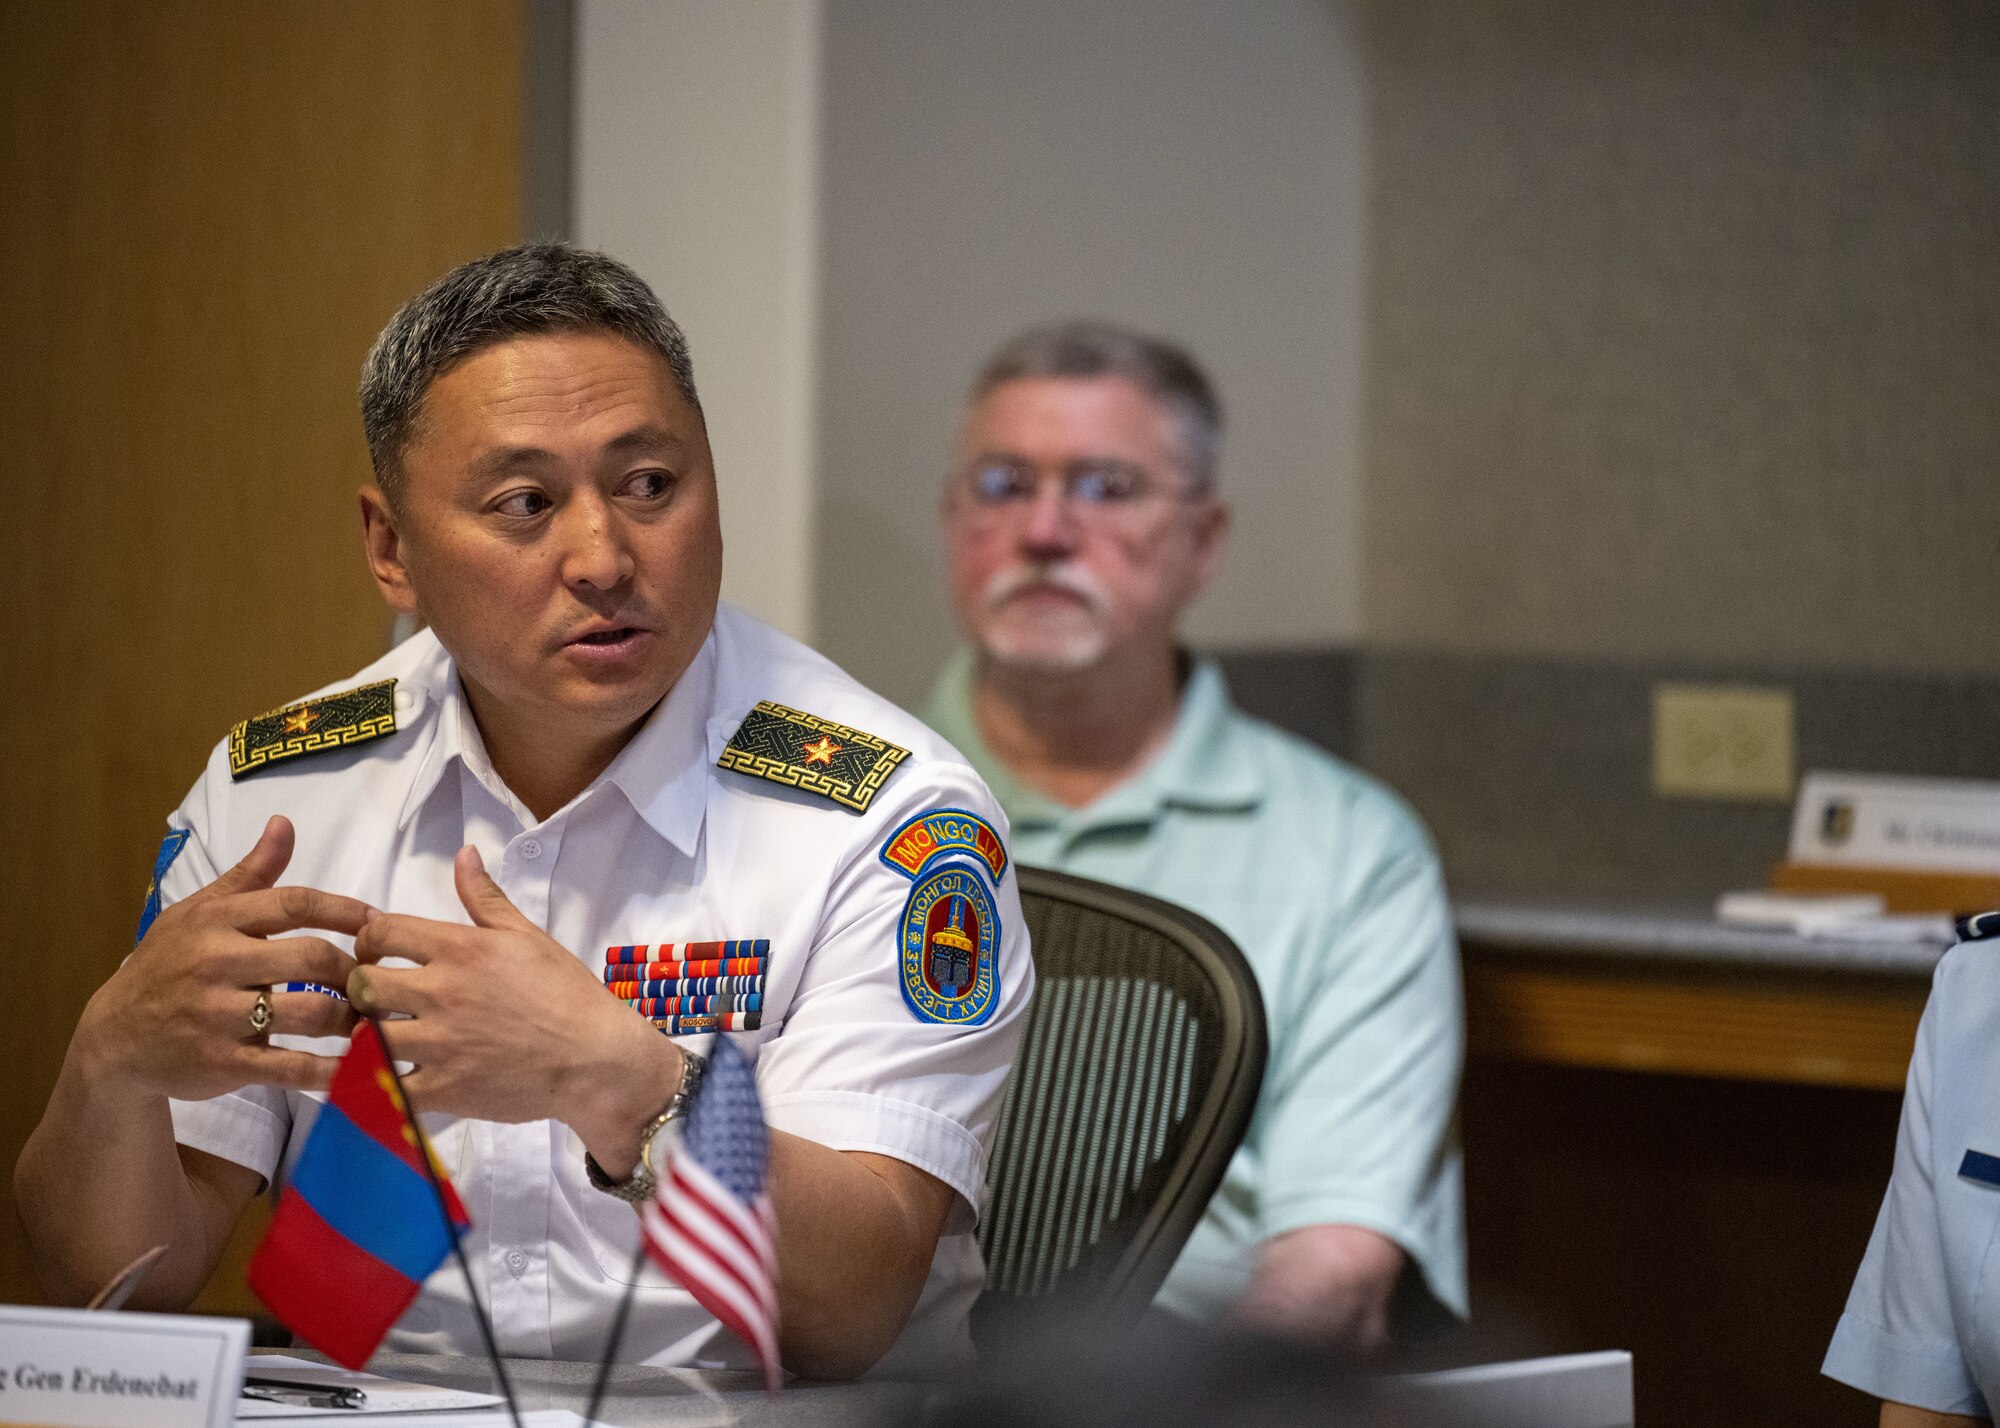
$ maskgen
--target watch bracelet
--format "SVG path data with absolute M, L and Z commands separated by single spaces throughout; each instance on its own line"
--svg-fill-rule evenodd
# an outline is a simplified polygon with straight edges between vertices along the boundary
M 652 1145 L 660 1131 L 673 1121 L 685 1115 L 699 1087 L 707 1065 L 705 1057 L 680 1047 L 683 1060 L 681 1076 L 665 1107 L 647 1123 L 641 1133 L 638 1161 L 631 1174 L 622 1181 L 614 1181 L 586 1149 L 584 1159 L 587 1178 L 592 1186 L 602 1192 L 635 1204 L 651 1198 L 657 1179 L 651 1163 Z

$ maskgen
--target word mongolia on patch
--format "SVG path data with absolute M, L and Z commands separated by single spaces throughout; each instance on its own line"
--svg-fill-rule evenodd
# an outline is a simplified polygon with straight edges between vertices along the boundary
M 989 1017 L 998 999 L 997 952 L 1000 924 L 994 897 L 980 873 L 974 867 L 946 865 L 916 881 L 903 912 L 900 930 L 901 981 L 906 1001 L 918 1019 L 956 1025 L 979 1024 Z
M 721 941 L 619 945 L 606 948 L 604 978 L 607 989 L 668 1035 L 759 1030 L 769 950 L 769 939 L 738 939 Z
M 718 767 L 745 773 L 822 796 L 855 812 L 862 812 L 910 751 L 865 732 L 768 701 L 758 703 L 745 718 L 718 759 Z
M 999 835 L 987 822 L 971 811 L 948 808 L 929 811 L 906 821 L 890 834 L 879 856 L 885 864 L 914 879 L 932 859 L 953 852 L 972 854 L 987 867 L 996 886 L 1003 876 L 1009 860 Z
M 289 705 L 239 723 L 228 735 L 228 753 L 232 778 L 239 780 L 262 769 L 309 754 L 367 742 L 396 732 L 394 693 L 396 681 L 392 678 Z

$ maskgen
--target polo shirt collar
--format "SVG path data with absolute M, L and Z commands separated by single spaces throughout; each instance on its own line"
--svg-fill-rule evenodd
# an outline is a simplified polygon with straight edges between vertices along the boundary
M 1194 660 L 1167 743 L 1146 767 L 1084 808 L 1071 810 L 1021 785 L 982 742 L 971 708 L 972 657 L 961 650 L 942 673 L 931 707 L 940 731 L 969 758 L 1008 813 L 1010 824 L 1017 829 L 1044 828 L 1079 832 L 1112 826 L 1152 824 L 1169 806 L 1224 813 L 1255 808 L 1266 795 L 1266 776 L 1253 744 L 1245 737 L 1228 698 L 1226 682 L 1218 665 L 1207 657 Z
M 715 633 L 712 628 L 692 663 L 608 767 L 579 798 L 606 784 L 617 787 L 642 819 L 683 854 L 694 855 L 705 816 L 707 791 L 706 727 L 711 718 L 716 679 Z M 405 826 L 437 790 L 447 769 L 456 760 L 505 804 L 519 808 L 519 801 L 494 772 L 453 661 L 448 654 L 416 675 L 414 694 L 437 705 L 433 738 L 406 795 L 398 826 Z

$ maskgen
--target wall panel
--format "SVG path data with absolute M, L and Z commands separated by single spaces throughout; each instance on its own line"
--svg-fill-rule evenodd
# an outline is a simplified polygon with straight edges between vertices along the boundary
M 1491 653 L 1771 661 L 1960 673 L 2000 671 L 2000 271 L 2000 18 L 1985 0 L 1780 0 L 1603 6 L 1564 0 L 1389 0 L 1366 11 L 1371 91 L 1365 626 L 1372 643 Z
M 1237 515 L 1227 567 L 1191 619 L 1196 640 L 1232 644 L 1317 644 L 1353 638 L 1358 622 L 1356 427 L 1360 377 L 1363 114 L 1360 57 L 1344 0 L 1098 0 L 1093 3 L 848 0 L 827 10 L 816 638 L 826 653 L 895 699 L 920 700 L 955 639 L 939 571 L 936 507 L 966 387 L 989 350 L 1027 324 L 1080 314 L 1130 323 L 1183 340 L 1213 372 L 1229 415 L 1221 477 Z
M 82 1005 L 127 949 L 163 821 L 198 772 L 207 749 L 233 722 L 354 670 L 383 650 L 390 625 L 361 563 L 354 492 L 369 476 L 353 393 L 362 353 L 396 304 L 452 263 L 513 241 L 518 227 L 520 17 L 515 7 L 476 0 L 356 0 L 338 5 L 70 0 L 0 7 L 0 329 L 5 335 L 0 426 L 8 435 L 15 504 L 0 530 L 6 695 L 0 706 L 0 904 L 8 909 L 0 972 L 0 1158 L 9 1170 L 41 1108 Z M 0 1208 L 0 1301 L 34 1297 L 11 1200 Z

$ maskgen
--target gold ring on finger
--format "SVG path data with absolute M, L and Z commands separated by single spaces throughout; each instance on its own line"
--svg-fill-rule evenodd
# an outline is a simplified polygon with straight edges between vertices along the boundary
M 258 993 L 248 1017 L 253 1036 L 262 1037 L 268 1032 L 272 1019 L 271 1003 L 268 989 Z
M 358 966 L 349 972 L 345 989 L 349 1002 L 357 1012 L 364 1016 L 374 1016 L 377 1010 L 372 982 L 366 969 Z

